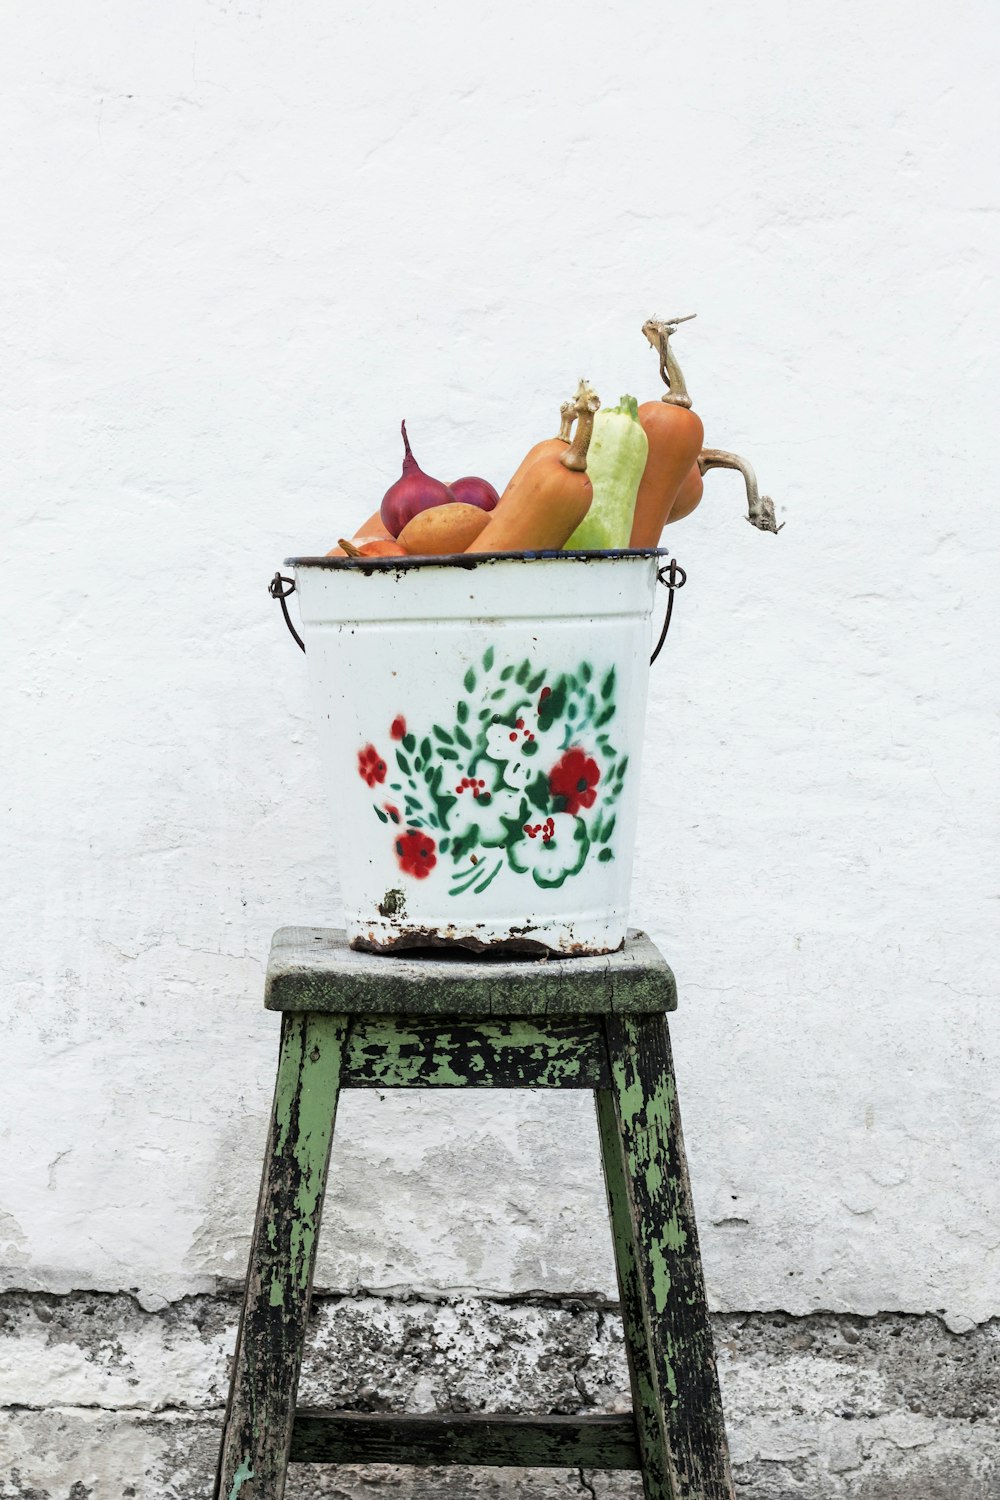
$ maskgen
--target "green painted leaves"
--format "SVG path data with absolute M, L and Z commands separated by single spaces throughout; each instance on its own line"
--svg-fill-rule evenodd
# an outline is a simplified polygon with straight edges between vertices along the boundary
M 583 661 L 571 672 L 552 672 L 529 659 L 499 661 L 492 645 L 463 673 L 461 694 L 449 716 L 439 710 L 427 733 L 409 732 L 401 714 L 394 722 L 395 758 L 400 778 L 390 788 L 402 797 L 402 812 L 389 802 L 373 808 L 381 823 L 402 823 L 408 833 L 425 835 L 423 863 L 403 871 L 424 879 L 438 865 L 447 875 L 450 895 L 483 894 L 504 871 L 527 876 L 542 889 L 558 888 L 581 872 L 590 857 L 603 864 L 614 858 L 615 808 L 624 786 L 629 760 L 610 739 L 617 712 L 615 667 Z

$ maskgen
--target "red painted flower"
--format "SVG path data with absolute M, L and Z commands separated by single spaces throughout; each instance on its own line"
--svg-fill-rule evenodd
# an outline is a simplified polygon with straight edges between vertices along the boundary
M 601 776 L 597 763 L 580 748 L 574 747 L 565 753 L 549 773 L 549 786 L 553 797 L 561 801 L 561 810 L 575 816 L 580 809 L 592 807 L 596 799 L 596 787 Z
M 367 783 L 369 787 L 373 787 L 384 782 L 387 772 L 386 764 L 373 745 L 369 744 L 358 753 L 359 774 Z
M 403 872 L 419 879 L 425 878 L 436 864 L 436 845 L 434 839 L 424 832 L 416 830 L 409 830 L 395 840 L 395 847 L 400 866 Z
M 401 821 L 398 807 L 389 802 L 383 804 L 384 810 L 392 821 L 397 824 Z
M 406 722 L 405 717 L 401 715 L 397 715 L 393 721 L 390 729 L 391 737 L 395 740 L 402 740 L 406 733 Z

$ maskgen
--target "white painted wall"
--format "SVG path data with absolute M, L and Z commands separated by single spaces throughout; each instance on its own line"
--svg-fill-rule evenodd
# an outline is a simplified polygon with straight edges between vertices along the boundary
M 658 388 L 643 317 L 699 310 L 677 343 L 711 443 L 748 452 L 789 524 L 776 540 L 744 524 L 735 476 L 712 476 L 707 501 L 674 539 L 691 579 L 653 689 L 634 909 L 674 962 L 683 996 L 674 1030 L 710 1287 L 719 1307 L 943 1310 L 955 1328 L 1000 1312 L 997 1207 L 1000 1036 L 996 1020 L 996 481 L 998 181 L 990 135 L 1000 36 L 988 1 L 663 6 L 473 7 L 188 0 L 169 6 L 58 3 L 7 9 L 2 68 L 3 374 L 5 862 L 0 1257 L 13 1286 L 135 1288 L 149 1304 L 242 1272 L 272 1075 L 277 1024 L 259 1008 L 263 958 L 277 924 L 336 921 L 338 900 L 303 666 L 264 590 L 283 555 L 323 548 L 370 510 L 398 470 L 397 423 L 404 414 L 428 468 L 505 478 L 581 371 L 610 399 Z M 588 1101 L 507 1095 L 462 1098 L 348 1098 L 321 1278 L 328 1286 L 613 1287 Z

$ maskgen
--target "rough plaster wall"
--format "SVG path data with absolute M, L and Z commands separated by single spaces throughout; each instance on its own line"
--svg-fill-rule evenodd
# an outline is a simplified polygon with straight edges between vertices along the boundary
M 994 1500 L 999 1493 L 1000 1322 L 954 1336 L 934 1318 L 825 1316 L 797 1319 L 775 1314 L 718 1317 L 716 1335 L 738 1490 L 744 1500 L 895 1500 L 910 1492 L 934 1500 Z M 212 1472 L 226 1387 L 226 1357 L 235 1336 L 236 1300 L 194 1296 L 153 1315 L 122 1296 L 11 1294 L 0 1298 L 0 1440 L 10 1457 L 6 1489 L 0 1468 L 0 1500 L 71 1500 L 119 1500 L 123 1494 L 201 1500 Z M 363 1298 L 317 1300 L 301 1390 L 303 1401 L 339 1409 L 587 1412 L 628 1410 L 629 1399 L 619 1317 L 605 1305 L 555 1299 L 528 1304 L 469 1299 L 439 1303 Z M 448 1495 L 546 1500 L 575 1495 L 640 1500 L 637 1475 L 535 1471 L 353 1469 L 312 1466 L 292 1467 L 288 1498 Z
M 1 60 L 2 200 L 16 211 L 4 245 L 0 466 L 7 539 L 4 674 L 5 817 L 0 1259 L 10 1287 L 134 1289 L 148 1309 L 242 1274 L 275 1055 L 275 1021 L 260 1011 L 262 959 L 277 924 L 336 921 L 339 903 L 304 669 L 263 589 L 284 554 L 323 548 L 371 508 L 397 469 L 397 419 L 405 414 L 429 468 L 505 477 L 582 370 L 608 398 L 657 388 L 639 323 L 652 312 L 701 312 L 682 336 L 684 365 L 712 443 L 750 452 L 788 527 L 774 540 L 744 525 L 734 476 L 713 476 L 706 502 L 673 542 L 691 576 L 652 687 L 634 911 L 675 963 L 683 999 L 673 1030 L 711 1298 L 721 1310 L 939 1311 L 959 1332 L 999 1312 L 996 1207 L 1000 1041 L 991 1003 L 997 891 L 993 668 L 998 510 L 991 497 L 996 368 L 997 167 L 984 132 L 996 90 L 1000 36 L 989 4 L 699 5 L 484 8 L 180 2 L 159 14 L 122 0 L 11 11 Z M 369 1094 L 345 1107 L 320 1282 L 331 1288 L 614 1290 L 587 1102 L 524 1097 L 384 1099 Z

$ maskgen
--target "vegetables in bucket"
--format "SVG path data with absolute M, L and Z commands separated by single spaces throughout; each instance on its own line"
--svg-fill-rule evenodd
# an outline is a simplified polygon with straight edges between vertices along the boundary
M 638 419 L 638 409 L 635 397 L 624 395 L 616 407 L 599 411 L 595 416 L 593 434 L 587 456 L 587 474 L 593 488 L 593 499 L 588 513 L 566 543 L 567 548 L 587 550 L 616 549 L 628 546 L 638 490 L 646 466 L 649 448 L 648 440 Z
M 422 471 L 412 452 L 404 422 L 401 428 L 405 449 L 402 477 L 387 489 L 380 508 L 359 527 L 352 538 L 329 550 L 328 557 L 411 558 L 510 551 L 652 549 L 660 543 L 664 527 L 688 517 L 702 501 L 705 473 L 714 468 L 732 468 L 743 474 L 750 522 L 759 530 L 777 532 L 773 501 L 760 494 L 753 469 L 745 459 L 724 449 L 703 447 L 704 428 L 695 411 L 670 340 L 680 325 L 691 318 L 647 319 L 641 331 L 659 355 L 660 374 L 667 388 L 661 399 L 637 404 L 635 398 L 623 395 L 617 407 L 602 410 L 593 389 L 582 379 L 573 400 L 562 403 L 560 433 L 531 445 L 500 496 L 487 479 L 469 474 L 448 485 Z
M 404 420 L 400 426 L 405 450 L 401 477 L 385 492 L 380 509 L 381 518 L 388 532 L 395 538 L 413 517 L 423 511 L 455 500 L 455 496 L 448 486 L 423 472 L 412 453 L 406 430 L 406 424 Z
M 600 403 L 597 394 L 586 386 L 585 393 L 576 400 L 577 427 L 571 442 L 562 454 L 550 453 L 538 458 L 525 469 L 513 492 L 509 486 L 485 528 L 466 550 L 477 553 L 561 549 L 588 512 L 594 492 L 586 468 L 595 415 Z
M 560 406 L 560 426 L 558 434 L 552 438 L 542 440 L 534 445 L 521 461 L 505 488 L 501 501 L 512 493 L 523 475 L 537 459 L 554 454 L 558 457 L 570 443 L 572 426 L 576 416 L 576 406 L 585 394 L 586 382 L 581 379 L 575 396 Z
M 678 325 L 690 318 L 679 318 L 667 321 L 647 320 L 642 330 L 660 356 L 660 373 L 668 388 L 660 400 L 643 403 L 638 409 L 638 417 L 649 443 L 649 454 L 636 499 L 630 542 L 633 548 L 656 547 L 680 488 L 700 452 L 704 438 L 704 428 L 700 419 L 691 409 L 691 399 L 669 342 Z

